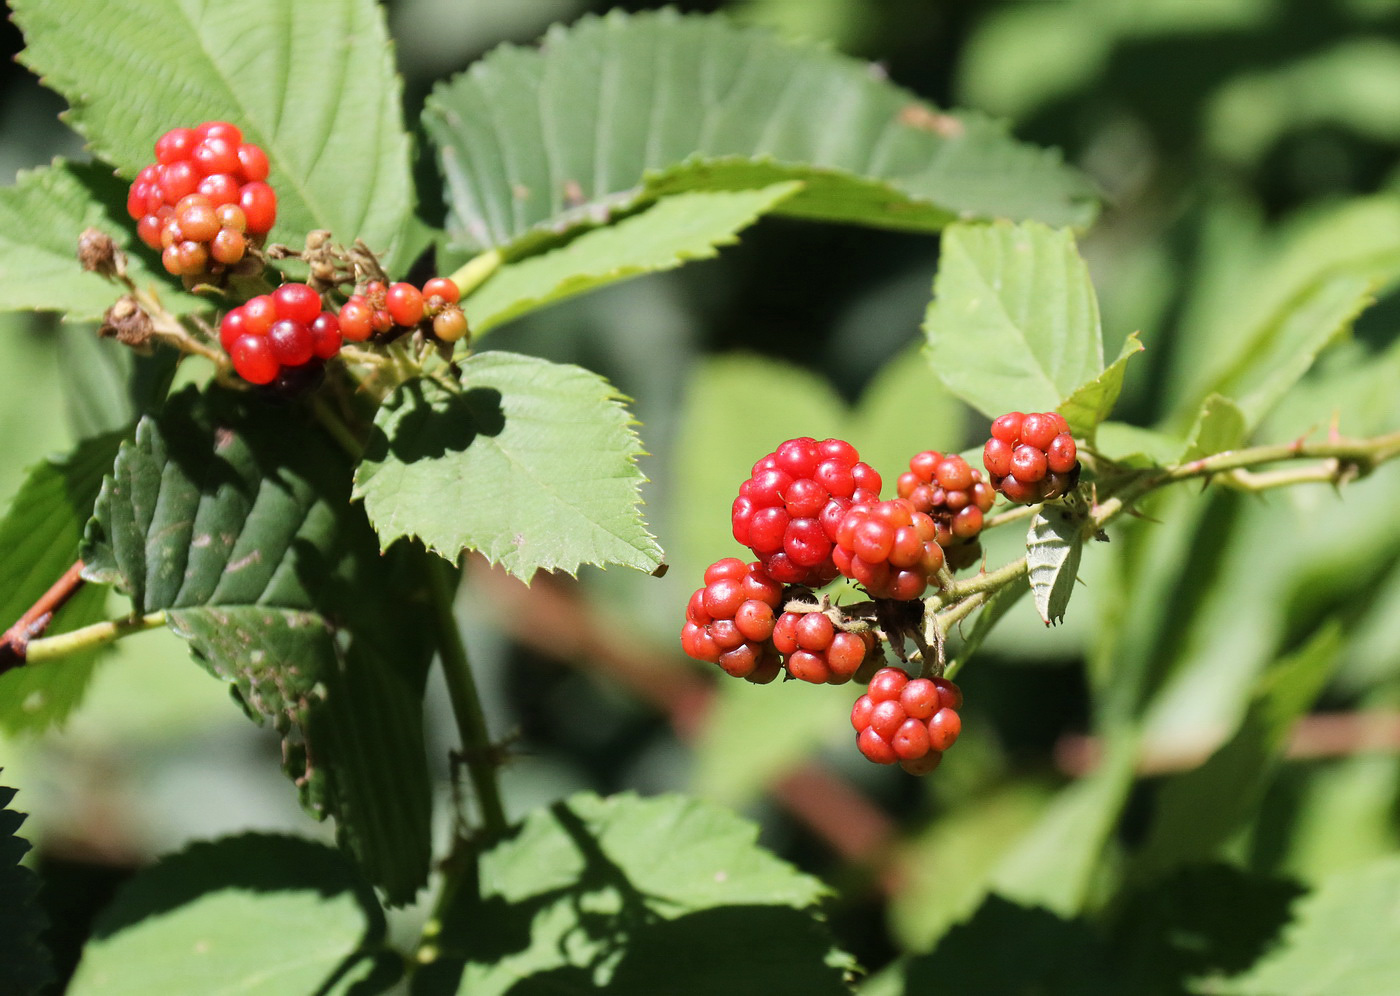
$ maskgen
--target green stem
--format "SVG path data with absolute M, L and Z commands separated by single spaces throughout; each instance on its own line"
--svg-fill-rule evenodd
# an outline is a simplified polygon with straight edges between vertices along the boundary
M 25 658 L 28 664 L 35 664 L 53 660 L 78 651 L 96 648 L 128 635 L 160 627 L 166 625 L 166 616 L 163 610 L 139 616 L 133 616 L 122 619 L 99 622 L 61 634 L 31 641 L 27 647 Z
M 457 284 L 462 298 L 466 298 L 499 269 L 503 262 L 503 257 L 499 249 L 491 249 L 474 257 L 451 275 L 450 279 Z
M 454 717 L 462 744 L 462 755 L 475 791 L 486 837 L 494 839 L 504 835 L 508 826 L 499 790 L 497 765 L 467 653 L 453 611 L 455 587 L 451 569 L 438 559 L 428 568 L 434 596 L 439 634 L 439 651 Z

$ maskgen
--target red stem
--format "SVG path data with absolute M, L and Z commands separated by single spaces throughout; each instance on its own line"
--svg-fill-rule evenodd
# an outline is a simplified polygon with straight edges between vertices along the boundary
M 42 635 L 48 627 L 57 611 L 77 592 L 84 582 L 82 576 L 83 562 L 78 559 L 0 638 L 0 675 L 25 663 L 29 641 Z

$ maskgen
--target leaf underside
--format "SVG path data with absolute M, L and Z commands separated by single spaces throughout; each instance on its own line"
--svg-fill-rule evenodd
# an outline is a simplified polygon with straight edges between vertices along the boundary
M 1083 516 L 1061 505 L 1050 504 L 1042 507 L 1033 518 L 1027 537 L 1027 554 L 1030 585 L 1037 609 L 1047 626 L 1062 620 L 1075 584 L 1082 551 Z

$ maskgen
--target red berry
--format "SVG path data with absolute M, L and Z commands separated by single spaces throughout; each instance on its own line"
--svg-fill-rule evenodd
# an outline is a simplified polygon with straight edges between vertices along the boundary
M 245 334 L 234 342 L 230 352 L 235 371 L 245 380 L 258 385 L 271 383 L 277 376 L 280 370 L 280 365 L 267 338 L 261 336 Z
M 194 132 L 199 140 L 217 138 L 230 142 L 236 145 L 242 141 L 242 134 L 240 129 L 232 123 L 221 121 L 209 121 L 201 124 Z
M 217 262 L 227 265 L 231 265 L 241 261 L 246 252 L 247 244 L 246 239 L 241 231 L 229 229 L 220 229 L 216 234 L 210 244 L 210 254 Z
M 168 205 L 173 207 L 184 197 L 196 191 L 201 175 L 190 160 L 180 160 L 159 167 L 157 184 L 162 200 Z
M 177 208 L 176 217 L 181 230 L 186 239 L 198 242 L 210 242 L 221 229 L 213 207 L 207 199 L 196 193 L 183 199 Z
M 229 205 L 236 206 L 239 200 L 241 189 L 236 179 L 228 174 L 220 173 L 204 177 L 198 184 L 197 192 L 207 198 L 209 202 L 217 208 Z
M 1048 468 L 1046 455 L 1043 451 L 1028 444 L 1020 444 L 1013 450 L 1011 458 L 1011 474 L 1024 483 L 1033 484 L 1044 478 Z
M 157 161 L 162 164 L 167 164 L 188 158 L 191 151 L 199 139 L 194 129 L 186 128 L 175 128 L 167 132 L 156 141 L 154 150 Z
M 1018 440 L 1022 423 L 1025 417 L 1023 413 L 1017 412 L 1012 412 L 1003 415 L 994 420 L 991 426 L 991 437 L 1014 445 Z
M 346 341 L 357 342 L 368 340 L 374 331 L 371 323 L 372 309 L 362 296 L 354 295 L 341 307 L 338 317 L 341 333 Z
M 877 733 L 873 727 L 867 727 L 859 732 L 857 742 L 858 748 L 863 755 L 873 762 L 881 764 L 893 764 L 900 760 L 890 744 Z
M 423 295 L 419 289 L 408 283 L 399 282 L 391 285 L 386 292 L 386 308 L 397 325 L 410 328 L 417 325 L 422 320 L 424 312 Z
M 1049 446 L 1047 453 L 1047 464 L 1050 471 L 1056 474 L 1070 474 L 1077 462 L 1077 447 L 1072 437 L 1065 431 L 1055 436 Z
M 231 353 L 233 343 L 240 337 L 247 333 L 245 325 L 245 314 L 242 308 L 234 308 L 225 315 L 220 324 L 220 343 L 226 353 Z
M 460 296 L 460 290 L 453 280 L 442 277 L 435 277 L 428 280 L 423 286 L 422 295 L 425 300 L 434 297 L 440 297 L 445 303 L 452 304 L 458 303 Z
M 247 218 L 247 231 L 258 236 L 267 234 L 274 225 L 276 216 L 276 194 L 266 183 L 255 181 L 243 185 L 240 192 L 239 204 Z
M 326 311 L 317 316 L 310 326 L 314 356 L 325 361 L 338 354 L 342 345 L 342 338 L 337 319 L 333 313 Z
M 938 710 L 927 722 L 927 727 L 930 745 L 936 750 L 945 751 L 957 740 L 961 730 L 961 720 L 958 712 L 946 707 Z
M 313 340 L 309 327 L 302 323 L 287 319 L 282 319 L 273 324 L 268 333 L 267 338 L 279 363 L 285 366 L 299 366 L 310 361 L 314 353 Z
M 868 693 L 875 702 L 897 699 L 909 680 L 905 672 L 897 668 L 881 668 L 872 678 L 868 686 Z
M 243 143 L 238 146 L 236 155 L 239 161 L 242 178 L 245 182 L 254 182 L 266 180 L 270 170 L 267 154 L 259 146 L 249 143 Z
M 272 294 L 278 318 L 288 320 L 308 326 L 322 311 L 320 295 L 306 283 L 287 283 L 278 287 Z
M 244 312 L 248 332 L 255 335 L 266 335 L 269 330 L 278 317 L 275 303 L 272 295 L 258 295 L 247 302 L 241 307 Z
M 203 177 L 217 174 L 232 174 L 240 168 L 237 145 L 225 138 L 213 136 L 204 139 L 195 147 L 190 157 Z
M 921 596 L 932 577 L 944 566 L 945 556 L 937 541 L 937 526 L 929 516 L 916 510 L 908 499 L 898 498 L 871 504 L 854 504 L 846 513 L 837 531 L 837 547 L 833 554 L 833 562 L 842 573 L 861 584 L 876 598 L 910 600 Z

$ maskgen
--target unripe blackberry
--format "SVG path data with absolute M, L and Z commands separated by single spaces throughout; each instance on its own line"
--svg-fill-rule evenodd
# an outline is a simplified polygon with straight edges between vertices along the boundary
M 873 597 L 906 601 L 918 598 L 945 563 L 944 553 L 936 538 L 936 525 L 931 517 L 917 510 L 908 499 L 897 498 L 886 501 L 853 504 L 845 513 L 838 527 L 833 559 L 842 574 L 861 584 Z
M 851 632 L 840 629 L 821 611 L 806 612 L 784 612 L 777 621 L 772 632 L 772 641 L 782 656 L 790 677 L 816 684 L 843 684 L 851 680 L 861 669 L 878 643 L 872 632 Z
M 321 296 L 307 284 L 290 283 L 283 285 L 269 295 L 260 295 L 229 311 L 220 322 L 220 343 L 232 359 L 235 371 L 246 381 L 284 391 L 304 390 L 319 380 L 323 361 L 339 353 L 341 335 L 335 315 L 321 311 Z
M 264 181 L 268 171 L 267 157 L 259 147 L 242 142 L 240 129 L 226 122 L 207 122 L 196 128 L 175 128 L 161 136 L 155 146 L 157 162 L 141 170 L 128 191 L 127 211 L 137 223 L 137 236 L 153 249 L 162 250 L 162 263 L 170 273 L 194 280 L 214 277 L 244 259 L 250 244 L 259 244 L 275 222 L 276 194 Z
M 1057 412 L 1023 414 L 1012 411 L 995 419 L 991 427 L 991 437 L 984 446 L 983 461 L 992 485 L 1010 501 L 1021 504 L 1031 504 L 1063 496 L 1077 484 L 1080 471 L 1076 446 L 1065 419 Z
M 881 668 L 872 678 L 865 693 L 857 699 L 852 709 L 851 722 L 857 734 L 857 747 L 869 760 L 882 764 L 898 763 L 911 774 L 924 774 L 939 766 L 943 753 L 957 740 L 961 727 L 958 711 L 962 702 L 961 692 L 955 684 L 942 678 L 910 678 L 899 668 Z
M 696 590 L 689 600 L 681 636 L 682 649 L 691 658 L 719 665 L 727 673 L 757 683 L 770 683 L 779 673 L 781 662 L 772 638 L 777 610 L 781 604 L 782 585 L 767 575 L 758 563 L 747 564 L 733 557 L 716 561 L 704 573 L 705 586 Z
M 983 526 L 984 516 L 995 502 L 995 490 L 961 456 L 929 450 L 910 458 L 910 469 L 897 479 L 898 496 L 909 500 L 917 510 L 929 515 L 934 521 L 937 541 L 943 548 L 948 566 L 955 570 L 970 566 L 981 557 L 981 548 L 977 538 Z
M 857 450 L 844 440 L 830 439 L 819 442 L 809 436 L 786 441 L 754 465 L 749 479 L 743 483 L 730 511 L 734 537 L 758 556 L 768 574 L 780 582 L 818 587 L 831 581 L 839 573 L 831 555 L 841 517 L 854 502 L 878 500 L 881 483 L 880 475 L 860 460 Z

